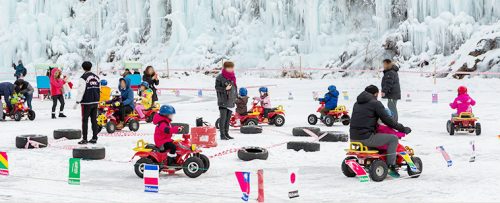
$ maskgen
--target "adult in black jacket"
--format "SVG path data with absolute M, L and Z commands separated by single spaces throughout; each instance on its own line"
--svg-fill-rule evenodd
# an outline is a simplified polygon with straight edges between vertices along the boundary
M 219 121 L 219 127 L 221 140 L 234 139 L 229 134 L 229 121 L 232 114 L 232 110 L 235 106 L 236 99 L 237 95 L 237 89 L 236 78 L 234 72 L 234 63 L 227 61 L 223 63 L 223 68 L 221 74 L 216 77 L 215 87 L 217 94 L 217 101 L 219 109 L 220 114 Z
M 398 122 L 397 100 L 401 100 L 401 92 L 399 78 L 398 74 L 399 68 L 389 59 L 385 59 L 383 62 L 384 68 L 384 72 L 383 70 L 384 75 L 381 82 L 382 90 L 382 98 L 388 99 L 388 105 L 387 103 L 388 108 L 392 111 L 394 120 Z
M 32 107 L 32 101 L 33 97 L 34 89 L 29 82 L 24 80 L 25 79 L 19 79 L 15 81 L 15 92 L 18 93 L 22 94 L 25 97 L 26 101 L 27 104 L 30 109 L 34 109 Z
M 12 105 L 10 101 L 10 99 L 14 93 L 14 84 L 13 84 L 9 82 L 2 82 L 4 83 L 0 83 L 0 121 L 3 121 L 3 105 L 1 100 L 3 96 L 3 98 L 6 104 L 6 107 L 10 110 L 12 110 Z
M 82 140 L 77 144 L 86 144 L 89 142 L 93 144 L 97 142 L 98 137 L 97 136 L 101 128 L 98 126 L 97 119 L 98 104 L 100 97 L 100 80 L 98 76 L 91 72 L 92 64 L 91 62 L 86 61 L 82 63 L 82 67 L 85 72 L 81 77 L 79 82 L 77 100 L 76 98 L 76 103 L 81 105 L 82 119 Z M 87 141 L 88 128 L 88 124 L 89 118 L 90 118 L 93 135 L 91 140 Z
M 407 134 L 411 132 L 411 129 L 402 125 L 389 116 L 381 102 L 377 100 L 379 90 L 376 86 L 370 85 L 358 96 L 353 108 L 350 126 L 350 137 L 352 141 L 360 142 L 369 147 L 377 147 L 386 145 L 388 146 L 387 153 L 387 163 L 393 172 L 395 172 L 396 151 L 398 143 L 398 139 L 397 136 L 390 134 L 382 134 L 376 132 L 379 119 L 386 125 L 401 132 L 403 132 Z
M 143 81 L 148 82 L 148 83 L 150 87 L 149 87 L 153 92 L 152 99 L 153 103 L 157 101 L 158 101 L 157 90 L 156 85 L 159 85 L 159 81 L 158 74 L 157 74 L 152 66 L 147 66 L 146 70 L 144 72 L 142 79 Z

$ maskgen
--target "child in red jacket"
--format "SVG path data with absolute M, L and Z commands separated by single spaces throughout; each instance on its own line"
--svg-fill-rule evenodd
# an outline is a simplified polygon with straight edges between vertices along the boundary
M 56 119 L 56 109 L 58 100 L 60 102 L 60 106 L 59 117 L 66 117 L 63 112 L 65 104 L 63 93 L 64 92 L 63 87 L 66 83 L 67 82 L 67 78 L 62 76 L 61 70 L 58 68 L 54 68 L 51 70 L 50 79 L 50 87 L 51 95 L 53 103 L 52 108 L 52 119 Z
M 176 152 L 176 147 L 173 142 L 172 135 L 182 131 L 182 127 L 178 126 L 172 126 L 171 123 L 173 116 L 175 113 L 175 109 L 170 105 L 162 105 L 159 111 L 159 114 L 156 114 L 153 119 L 153 122 L 156 126 L 154 136 L 155 145 L 159 148 L 163 147 L 165 151 L 169 150 L 168 155 L 168 161 L 167 166 L 171 166 L 175 164 L 175 159 L 177 155 Z

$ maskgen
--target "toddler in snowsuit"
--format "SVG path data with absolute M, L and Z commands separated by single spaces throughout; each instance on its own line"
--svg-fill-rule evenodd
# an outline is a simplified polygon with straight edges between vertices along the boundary
M 141 96 L 139 99 L 140 104 L 136 104 L 135 110 L 136 110 L 142 120 L 145 116 L 143 110 L 151 109 L 153 102 L 152 100 L 153 92 L 149 87 L 149 83 L 147 82 L 142 82 L 140 87 L 141 89 Z
M 337 106 L 339 93 L 335 86 L 334 85 L 330 85 L 328 88 L 328 92 L 325 94 L 324 98 L 319 98 L 319 101 L 324 103 L 325 105 L 325 107 L 320 111 L 322 119 L 329 111 L 330 111 L 335 109 Z
M 100 94 L 100 98 L 99 102 L 105 102 L 109 100 L 110 100 L 111 92 L 111 88 L 107 86 L 108 84 L 107 80 L 101 80 Z
M 262 87 L 260 88 L 259 89 L 260 97 L 254 97 L 255 100 L 261 103 L 261 105 L 264 109 L 264 118 L 263 122 L 267 122 L 269 121 L 268 114 L 273 111 L 268 93 L 268 88 L 266 87 Z
M 464 86 L 460 86 L 457 91 L 458 95 L 452 103 L 450 103 L 450 107 L 457 110 L 457 112 L 453 114 L 452 113 L 452 117 L 456 117 L 460 115 L 460 114 L 464 112 L 468 112 L 472 113 L 472 107 L 477 103 L 468 95 L 467 91 L 468 91 L 466 87 Z
M 171 123 L 174 114 L 176 113 L 174 108 L 170 105 L 162 105 L 160 108 L 159 113 L 154 116 L 153 122 L 156 126 L 154 136 L 155 145 L 159 148 L 163 148 L 165 151 L 169 151 L 167 155 L 168 159 L 167 166 L 171 166 L 175 164 L 175 159 L 177 155 L 176 152 L 176 146 L 173 142 L 172 135 L 182 131 L 182 127 L 178 126 L 172 126 Z
M 243 116 L 247 115 L 248 113 L 247 105 L 249 97 L 247 96 L 248 92 L 246 88 L 240 88 L 238 97 L 237 97 L 235 102 L 236 106 L 236 114 L 235 114 L 237 118 L 236 123 L 237 126 L 241 125 L 241 122 L 240 117 Z

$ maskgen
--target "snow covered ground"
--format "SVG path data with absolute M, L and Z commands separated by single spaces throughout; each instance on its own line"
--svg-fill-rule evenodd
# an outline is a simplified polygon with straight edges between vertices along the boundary
M 98 161 L 82 161 L 82 184 L 78 186 L 67 185 L 68 160 L 72 155 L 71 151 L 62 148 L 77 145 L 75 140 L 56 142 L 52 137 L 52 130 L 64 128 L 80 128 L 79 110 L 72 110 L 73 100 L 67 101 L 67 119 L 50 120 L 50 101 L 33 100 L 37 117 L 35 121 L 8 122 L 0 123 L 0 151 L 8 151 L 11 177 L 0 177 L 0 202 L 34 201 L 39 202 L 150 202 L 155 201 L 178 202 L 239 202 L 241 194 L 234 171 L 251 171 L 251 201 L 257 201 L 257 169 L 264 169 L 265 197 L 268 202 L 288 202 L 288 168 L 299 168 L 299 198 L 292 201 L 299 202 L 376 201 L 498 201 L 500 185 L 497 180 L 500 145 L 498 126 L 499 108 L 495 99 L 500 96 L 499 90 L 500 80 L 475 78 L 465 80 L 439 79 L 435 86 L 432 79 L 408 75 L 401 75 L 403 94 L 410 94 L 412 102 L 401 101 L 398 105 L 400 110 L 400 122 L 411 127 L 414 132 L 401 141 L 414 148 L 417 156 L 422 157 L 424 168 L 422 176 L 417 179 L 411 179 L 404 173 L 401 179 L 388 179 L 380 183 L 360 183 L 356 178 L 347 178 L 342 174 L 340 166 L 347 143 L 321 143 L 321 151 L 310 153 L 287 150 L 286 145 L 270 148 L 268 160 L 245 162 L 239 160 L 235 153 L 211 159 L 211 168 L 207 173 L 195 179 L 188 178 L 182 173 L 171 175 L 162 174 L 160 178 L 160 192 L 155 194 L 143 193 L 143 180 L 137 177 L 133 170 L 133 162 L 128 162 L 133 153 L 132 149 L 139 138 L 153 142 L 154 124 L 142 124 L 138 133 L 143 136 L 113 137 L 100 134 L 98 146 L 106 146 L 106 159 Z M 339 78 L 323 80 L 273 79 L 252 77 L 240 78 L 238 82 L 240 86 L 262 85 L 278 85 L 269 87 L 273 105 L 283 105 L 286 111 L 286 125 L 280 128 L 265 125 L 263 134 L 243 135 L 236 129 L 230 131 L 235 140 L 220 142 L 218 148 L 204 149 L 205 155 L 212 155 L 227 149 L 245 146 L 267 146 L 293 140 L 312 141 L 307 137 L 292 137 L 291 132 L 293 127 L 308 126 L 306 119 L 307 115 L 314 112 L 318 105 L 312 98 L 312 91 L 323 92 L 329 84 L 336 84 L 339 90 L 348 90 L 350 101 L 340 100 L 339 104 L 345 104 L 351 110 L 355 98 L 366 85 L 373 84 L 379 85 L 379 78 L 366 75 L 352 78 Z M 446 133 L 445 124 L 452 110 L 447 105 L 455 97 L 455 88 L 461 84 L 469 86 L 471 96 L 479 103 L 473 109 L 483 125 L 483 132 L 481 136 L 461 134 L 451 137 Z M 164 92 L 160 96 L 161 103 L 170 103 L 178 109 L 175 121 L 190 123 L 193 127 L 196 116 L 214 122 L 218 114 L 214 92 L 205 91 L 203 97 L 199 98 L 196 91 L 181 91 L 178 97 L 172 92 Z M 178 79 L 161 79 L 161 87 L 213 88 L 213 77 L 195 75 Z M 35 133 L 49 136 L 50 148 L 27 150 L 15 148 L 15 136 Z M 447 167 L 443 157 L 434 148 L 443 145 L 453 159 L 453 167 Z M 478 155 L 475 163 L 468 162 L 471 152 L 469 144 L 474 139 Z M 335 125 L 334 127 L 319 126 L 324 130 L 337 130 L 348 131 L 348 127 Z M 439 92 L 439 104 L 431 104 L 431 92 Z M 250 95 L 257 95 L 257 89 L 250 89 Z M 288 100 L 289 91 L 293 94 L 295 100 Z

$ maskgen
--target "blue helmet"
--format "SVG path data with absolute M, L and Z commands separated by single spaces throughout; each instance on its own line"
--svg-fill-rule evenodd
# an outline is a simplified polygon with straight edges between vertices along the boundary
M 167 115 L 171 115 L 176 113 L 175 108 L 173 106 L 169 105 L 163 105 L 160 107 L 159 114 L 164 116 Z
M 391 117 L 393 117 L 393 114 L 391 110 L 387 108 L 385 110 L 387 114 Z
M 141 84 L 141 86 L 146 86 L 144 87 L 149 88 L 149 83 L 145 81 L 144 80 Z
M 331 92 L 336 91 L 336 86 L 335 85 L 331 85 L 328 87 L 328 91 Z
M 267 93 L 268 92 L 268 88 L 266 87 L 260 87 L 259 90 L 259 92 L 262 92 Z
M 105 79 L 101 80 L 100 84 L 102 85 L 100 86 L 107 86 L 108 83 L 107 80 L 103 80 Z
M 239 92 L 240 96 L 247 96 L 248 94 L 248 90 L 245 88 L 243 87 L 239 89 Z

